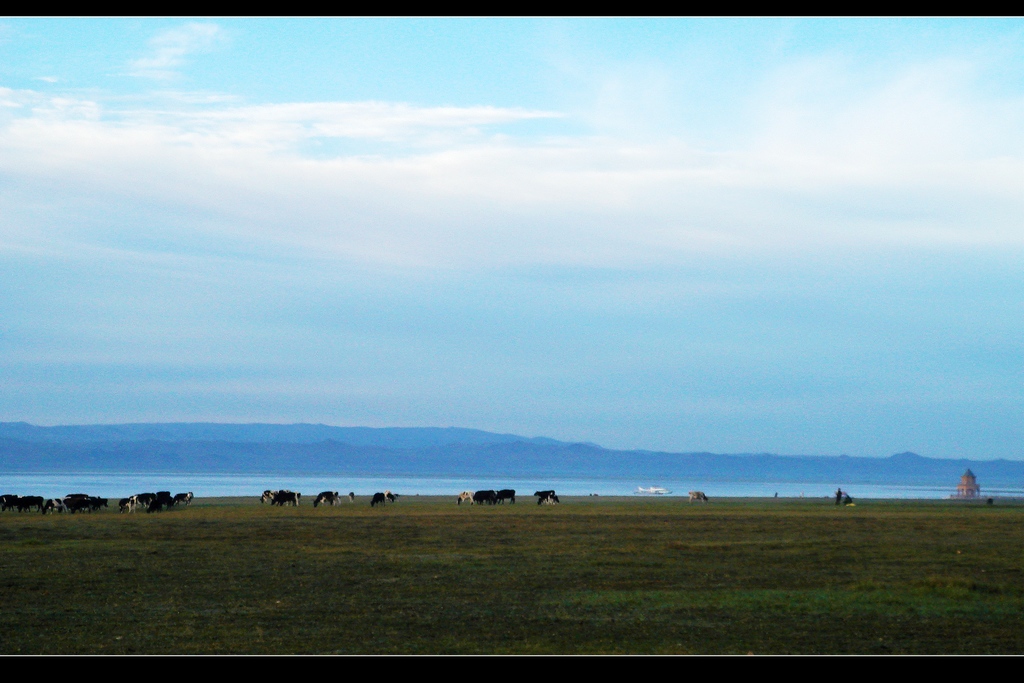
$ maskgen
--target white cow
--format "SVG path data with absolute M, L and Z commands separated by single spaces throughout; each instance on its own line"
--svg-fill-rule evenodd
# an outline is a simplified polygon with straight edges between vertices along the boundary
M 701 491 L 689 491 L 689 502 L 691 503 L 696 500 L 706 503 L 708 500 L 707 496 Z
M 473 493 L 469 491 L 464 491 L 458 495 L 457 504 L 460 506 L 463 501 L 469 501 L 472 505 L 472 499 Z

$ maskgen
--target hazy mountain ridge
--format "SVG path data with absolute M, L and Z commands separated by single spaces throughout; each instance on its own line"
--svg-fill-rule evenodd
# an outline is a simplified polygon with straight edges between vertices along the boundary
M 523 442 L 546 444 L 563 443 L 553 439 L 493 433 L 480 430 L 452 427 L 398 428 L 343 427 L 303 423 L 292 424 L 156 423 L 140 423 L 105 425 L 75 425 L 42 427 L 23 422 L 0 423 L 0 439 L 11 439 L 36 443 L 53 443 L 159 441 L 203 441 L 253 443 L 318 443 L 332 440 L 356 446 L 379 446 L 395 448 L 415 448 L 453 443 L 481 444 Z
M 964 470 L 973 469 L 983 487 L 1021 487 L 1024 482 L 1024 462 L 1000 460 L 986 461 L 933 459 L 906 452 L 886 458 L 750 454 L 679 453 L 606 449 L 593 445 L 453 428 L 343 428 L 320 425 L 213 425 L 203 424 L 36 427 L 22 423 L 0 423 L 0 472 L 59 472 L 304 473 L 330 473 L 360 475 L 391 475 L 626 478 L 650 481 L 661 478 L 706 481 L 816 482 L 940 485 L 954 488 Z M 354 443 L 333 439 L 309 440 L 324 434 L 349 437 Z M 287 437 L 293 440 L 257 440 L 259 436 Z M 203 439 L 207 434 L 230 438 Z

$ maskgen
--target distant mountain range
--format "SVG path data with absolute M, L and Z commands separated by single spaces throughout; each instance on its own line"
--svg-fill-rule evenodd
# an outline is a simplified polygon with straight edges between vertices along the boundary
M 259 424 L 170 423 L 40 427 L 21 422 L 0 424 L 0 474 L 20 472 L 95 472 L 264 473 L 433 476 L 561 477 L 695 480 L 700 481 L 828 483 L 955 486 L 966 469 L 971 468 L 984 488 L 1024 486 L 1024 462 L 1001 460 L 986 461 L 934 459 L 907 452 L 883 458 L 758 454 L 679 453 L 605 449 L 592 443 L 569 443 L 547 438 L 533 438 L 461 428 L 383 428 Z

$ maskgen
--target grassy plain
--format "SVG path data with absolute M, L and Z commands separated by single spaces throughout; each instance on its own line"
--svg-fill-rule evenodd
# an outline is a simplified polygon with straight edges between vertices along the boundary
M 0 593 L 4 616 L 0 653 L 1024 653 L 1024 506 L 1001 503 L 991 506 L 944 502 L 861 501 L 854 507 L 837 507 L 827 500 L 714 500 L 706 506 L 673 499 L 563 498 L 563 505 L 538 507 L 528 498 L 501 507 L 455 506 L 453 497 L 405 497 L 386 509 L 371 509 L 366 498 L 334 508 L 271 508 L 249 499 L 198 499 L 190 508 L 156 514 L 120 515 L 115 511 L 79 515 L 0 514 Z

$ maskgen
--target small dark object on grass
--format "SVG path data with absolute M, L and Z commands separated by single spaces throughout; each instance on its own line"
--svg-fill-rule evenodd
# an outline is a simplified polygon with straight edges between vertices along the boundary
M 989 505 L 993 505 L 994 503 L 994 499 L 990 497 L 988 499 L 987 497 L 986 504 Z

